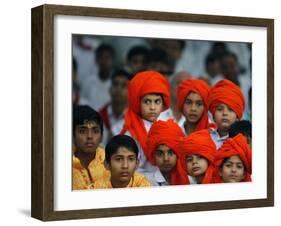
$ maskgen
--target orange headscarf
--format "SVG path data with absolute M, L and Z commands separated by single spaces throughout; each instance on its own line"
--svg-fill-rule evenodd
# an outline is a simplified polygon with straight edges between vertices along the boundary
M 179 146 L 178 147 L 181 151 L 181 159 L 182 165 L 187 175 L 187 162 L 186 158 L 190 155 L 200 155 L 207 159 L 209 164 L 204 176 L 201 182 L 202 184 L 211 183 L 213 182 L 213 176 L 215 168 L 214 164 L 216 151 L 216 147 L 210 135 L 208 130 L 201 130 L 193 133 L 188 136 L 184 137 Z M 188 179 L 188 183 L 189 185 L 189 181 Z
M 177 91 L 177 104 L 179 111 L 183 112 L 183 109 L 186 98 L 187 95 L 191 92 L 197 93 L 202 99 L 204 104 L 204 110 L 200 119 L 197 123 L 195 131 L 196 131 L 209 128 L 208 117 L 208 97 L 210 89 L 208 85 L 205 81 L 201 80 L 191 80 L 189 79 L 184 81 L 178 86 Z
M 208 103 L 209 109 L 213 116 L 214 116 L 215 112 L 217 106 L 222 103 L 225 104 L 233 110 L 236 114 L 240 120 L 243 115 L 243 113 L 245 109 L 245 101 L 243 93 L 241 91 L 240 87 L 230 81 L 225 79 L 220 81 L 215 84 L 213 88 L 211 88 L 208 100 Z
M 155 153 L 158 145 L 163 144 L 167 146 L 173 150 L 177 157 L 177 161 L 176 165 L 172 170 L 170 178 L 170 183 L 173 185 L 178 185 L 187 184 L 187 177 L 185 172 L 181 164 L 180 157 L 180 151 L 177 147 L 179 144 L 181 137 L 185 137 L 180 127 L 171 119 L 167 121 L 162 121 L 160 120 L 155 122 L 152 126 L 148 134 L 147 141 L 147 151 L 148 155 L 147 157 L 150 162 L 155 166 Z
M 129 131 L 132 137 L 136 139 L 140 144 L 146 156 L 146 144 L 147 132 L 144 125 L 143 120 L 141 116 L 141 98 L 145 95 L 153 93 L 161 94 L 163 96 L 164 104 L 164 110 L 168 108 L 170 103 L 170 87 L 168 82 L 166 78 L 161 74 L 155 71 L 143 71 L 145 72 L 140 72 L 136 74 L 132 80 L 128 84 L 128 109 L 125 115 L 124 127 L 121 132 L 122 135 L 127 131 Z
M 246 137 L 244 137 L 241 133 L 232 138 L 228 138 L 218 150 L 216 154 L 216 158 L 215 162 L 216 168 L 216 172 L 215 176 L 216 176 L 215 180 L 219 183 L 223 182 L 220 176 L 219 177 L 219 172 L 221 165 L 223 162 L 225 158 L 229 158 L 229 157 L 238 155 L 241 159 L 245 167 L 245 176 L 243 180 L 241 181 L 251 181 L 252 153 L 250 146 L 248 145 Z

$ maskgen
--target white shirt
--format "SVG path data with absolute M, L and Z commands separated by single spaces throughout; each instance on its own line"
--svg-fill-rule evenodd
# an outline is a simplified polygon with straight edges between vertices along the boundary
M 144 174 L 147 178 L 151 182 L 152 186 L 164 186 L 169 185 L 169 184 L 164 177 L 158 167 L 155 166 L 154 169 L 155 167 L 154 171 L 149 172 L 145 172 Z
M 157 120 L 161 120 L 166 121 L 170 119 L 173 119 L 179 126 L 180 127 L 184 124 L 185 120 L 185 117 L 182 115 L 179 121 L 176 120 L 171 109 L 172 108 L 168 108 L 168 109 L 160 113 L 160 114 Z
M 213 128 L 210 128 L 209 131 L 210 131 L 210 135 L 216 146 L 217 151 L 220 147 L 221 147 L 223 143 L 229 136 L 228 133 L 226 136 L 220 137 L 220 136 L 217 130 Z

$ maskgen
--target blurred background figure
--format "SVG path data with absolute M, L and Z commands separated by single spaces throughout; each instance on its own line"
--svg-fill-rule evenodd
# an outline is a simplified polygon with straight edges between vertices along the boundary
M 131 73 L 133 75 L 137 73 L 138 72 L 146 70 L 148 62 L 148 56 L 149 50 L 144 46 L 133 46 L 129 51 L 127 55 L 127 63 L 126 68 L 130 74 Z
M 116 135 L 120 133 L 123 127 L 124 123 L 124 116 L 126 109 L 127 111 L 128 99 L 127 100 L 128 93 L 127 88 L 128 82 L 131 78 L 131 75 L 123 69 L 121 69 L 114 72 L 111 77 L 110 97 L 110 101 L 103 106 L 99 112 L 103 120 L 105 128 L 104 127 L 103 144 L 106 144 L 111 137 Z
M 205 60 L 205 65 L 206 75 L 205 77 L 209 85 L 213 85 L 220 80 L 224 78 L 223 77 L 221 74 L 221 67 L 219 58 L 214 54 L 208 54 Z
M 163 50 L 159 48 L 160 49 L 153 48 L 155 49 L 151 49 L 148 54 L 148 63 L 147 70 L 156 71 L 160 73 L 166 77 L 167 79 L 173 74 L 173 70 L 172 66 L 169 61 L 169 59 L 167 53 Z
M 93 109 L 99 111 L 103 105 L 107 103 L 111 99 L 108 91 L 110 87 L 110 77 L 114 68 L 114 62 L 115 52 L 112 46 L 108 44 L 101 44 L 97 49 L 95 53 L 95 57 L 96 61 L 95 61 L 97 68 L 97 74 L 93 73 L 90 77 L 81 83 L 81 96 L 86 99 L 86 100 Z

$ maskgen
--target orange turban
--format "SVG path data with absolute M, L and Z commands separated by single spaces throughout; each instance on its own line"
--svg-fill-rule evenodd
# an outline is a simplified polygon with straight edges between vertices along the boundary
M 147 141 L 147 151 L 148 155 L 147 157 L 150 162 L 155 166 L 155 152 L 157 149 L 158 145 L 163 144 L 167 146 L 172 149 L 175 153 L 177 157 L 177 161 L 176 166 L 172 169 L 170 180 L 172 185 L 187 184 L 187 177 L 185 171 L 184 171 L 180 161 L 180 149 L 177 148 L 179 144 L 181 137 L 185 137 L 180 127 L 171 119 L 167 121 L 162 121 L 160 120 L 155 122 L 152 126 L 148 134 Z
M 180 143 L 179 147 L 181 151 L 181 160 L 182 164 L 187 175 L 187 162 L 186 158 L 190 155 L 198 155 L 202 156 L 207 159 L 209 164 L 201 183 L 204 184 L 213 182 L 213 176 L 215 168 L 214 164 L 216 151 L 216 147 L 210 135 L 208 130 L 201 130 L 193 133 L 188 136 L 184 137 L 182 141 Z M 188 183 L 189 185 L 189 180 Z
M 243 180 L 241 181 L 251 181 L 251 174 L 252 156 L 252 152 L 250 147 L 247 142 L 247 140 L 241 133 L 232 138 L 228 138 L 218 150 L 216 154 L 216 159 L 215 163 L 216 167 L 216 182 L 222 182 L 222 181 L 219 175 L 219 171 L 222 164 L 225 158 L 229 158 L 229 157 L 238 155 L 241 159 L 245 167 L 245 176 Z
M 225 104 L 233 110 L 236 114 L 239 119 L 243 116 L 243 113 L 245 109 L 245 102 L 243 93 L 241 91 L 240 87 L 230 81 L 225 79 L 220 81 L 216 83 L 212 89 L 211 89 L 209 97 L 208 102 L 209 109 L 213 116 L 214 116 L 215 112 L 217 106 L 222 103 Z
M 208 121 L 208 97 L 210 89 L 208 85 L 205 81 L 201 80 L 189 80 L 189 79 L 184 81 L 178 86 L 177 91 L 177 104 L 179 111 L 183 112 L 183 109 L 186 98 L 187 95 L 191 92 L 197 93 L 202 99 L 204 104 L 204 110 L 200 119 L 197 123 L 197 125 L 195 131 L 197 131 L 203 129 L 207 129 L 209 124 Z
M 155 93 L 163 95 L 164 105 L 164 109 L 168 109 L 170 102 L 170 87 L 168 82 L 166 78 L 161 74 L 155 71 L 143 71 L 145 72 L 140 72 L 136 74 L 133 78 L 128 84 L 128 109 L 125 115 L 125 118 L 123 130 L 122 129 L 121 134 L 123 134 L 127 131 L 129 131 L 132 137 L 136 139 L 140 144 L 146 156 L 146 144 L 147 132 L 144 126 L 143 120 L 141 116 L 141 98 L 145 95 Z

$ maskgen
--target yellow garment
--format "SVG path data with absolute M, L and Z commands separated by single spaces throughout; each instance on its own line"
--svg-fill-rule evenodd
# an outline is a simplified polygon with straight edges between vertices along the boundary
M 84 168 L 81 163 L 79 159 L 77 157 L 73 156 L 73 168 L 72 175 L 73 173 L 72 189 L 74 190 L 87 189 L 91 188 L 90 185 L 91 184 L 97 180 L 101 178 L 103 178 L 110 175 L 110 172 L 104 167 L 105 151 L 102 147 L 98 147 L 96 151 L 96 154 L 95 159 L 92 160 L 88 166 L 88 168 Z
M 135 172 L 130 181 L 127 187 L 147 187 L 151 186 L 151 182 L 142 174 Z M 96 181 L 94 184 L 94 188 L 96 189 L 107 188 L 113 188 L 110 180 L 110 176 L 108 176 L 104 178 Z

